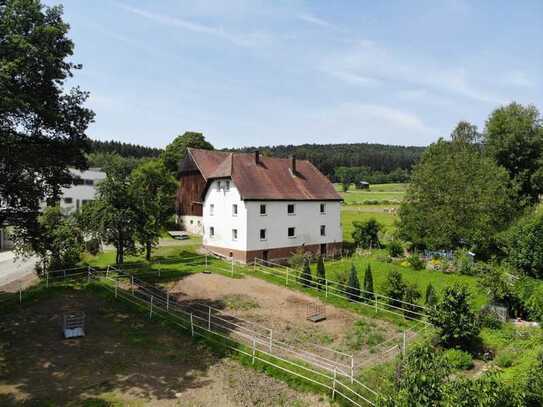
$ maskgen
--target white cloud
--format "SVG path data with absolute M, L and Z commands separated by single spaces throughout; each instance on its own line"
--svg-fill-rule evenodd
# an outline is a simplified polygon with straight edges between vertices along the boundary
M 270 40 L 269 35 L 262 33 L 233 33 L 226 30 L 222 27 L 213 26 L 200 23 L 185 19 L 152 12 L 122 4 L 117 4 L 123 9 L 131 13 L 145 18 L 163 25 L 167 25 L 177 27 L 191 32 L 203 34 L 216 37 L 228 41 L 235 45 L 243 47 L 251 47 L 261 45 L 262 43 Z
M 325 28 L 333 28 L 336 26 L 335 25 L 325 20 L 309 14 L 302 14 L 298 16 L 299 19 L 308 23 L 316 25 Z

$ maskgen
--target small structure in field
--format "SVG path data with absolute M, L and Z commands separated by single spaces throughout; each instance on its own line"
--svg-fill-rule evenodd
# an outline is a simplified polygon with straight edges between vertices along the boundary
M 369 190 L 370 188 L 370 183 L 366 181 L 361 181 L 357 183 L 358 190 L 359 189 L 364 189 Z
M 312 322 L 319 322 L 326 319 L 326 312 L 325 305 L 323 304 L 313 303 L 309 303 L 307 304 L 306 315 L 306 319 Z
M 74 311 L 63 314 L 63 332 L 65 339 L 85 336 L 85 312 Z

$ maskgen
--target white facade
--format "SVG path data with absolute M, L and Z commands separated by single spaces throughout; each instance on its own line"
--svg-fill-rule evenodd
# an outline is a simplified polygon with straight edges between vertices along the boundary
M 263 250 L 329 243 L 342 243 L 342 232 L 340 218 L 340 201 L 242 201 L 237 189 L 231 180 L 216 180 L 211 183 L 205 197 L 203 209 L 203 245 L 241 251 Z M 293 213 L 288 212 L 289 205 L 293 205 Z M 264 213 L 261 214 L 261 205 Z
M 62 188 L 62 196 L 60 202 L 60 206 L 66 213 L 72 213 L 80 210 L 83 205 L 95 199 L 97 183 L 106 178 L 106 174 L 98 169 L 90 169 L 86 171 L 81 171 L 73 169 L 69 169 L 73 176 L 78 177 L 78 180 L 74 182 L 74 184 L 66 188 Z

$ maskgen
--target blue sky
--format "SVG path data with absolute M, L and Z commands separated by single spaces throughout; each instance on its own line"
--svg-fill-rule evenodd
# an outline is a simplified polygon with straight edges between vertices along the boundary
M 543 107 L 543 0 L 508 1 L 416 0 L 394 1 L 275 1 L 244 0 L 146 1 L 64 0 L 65 20 L 71 24 L 70 36 L 77 46 L 73 61 L 83 64 L 83 70 L 76 72 L 74 82 L 92 93 L 88 103 L 96 113 L 96 121 L 87 132 L 91 137 L 104 140 L 112 139 L 153 146 L 163 147 L 184 130 L 200 131 L 217 147 L 310 143 L 363 142 L 409 145 L 425 145 L 447 135 L 459 120 L 468 120 L 482 128 L 489 113 L 498 106 L 513 101 Z M 47 0 L 49 6 L 60 2 Z

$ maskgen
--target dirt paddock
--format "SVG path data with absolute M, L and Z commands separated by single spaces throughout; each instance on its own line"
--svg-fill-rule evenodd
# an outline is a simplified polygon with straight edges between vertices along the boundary
M 363 344 L 352 344 L 352 334 L 355 323 L 366 322 L 371 330 L 379 333 L 383 341 L 399 331 L 392 323 L 364 317 L 348 310 L 326 304 L 326 320 L 316 323 L 306 320 L 307 304 L 321 303 L 318 299 L 253 277 L 247 276 L 241 279 L 234 279 L 215 274 L 196 273 L 180 280 L 166 284 L 168 290 L 176 295 L 179 300 L 196 300 L 222 308 L 229 314 L 273 329 L 274 338 L 290 344 L 312 343 L 351 353 L 364 352 L 369 348 Z
M 5 313 L 0 313 L 0 406 L 29 405 L 36 406 L 78 405 L 101 406 L 122 405 L 139 406 L 143 405 L 162 406 L 274 406 L 278 405 L 319 406 L 330 405 L 323 396 L 294 391 L 284 383 L 242 366 L 234 360 L 211 353 L 203 343 L 193 343 L 190 337 L 155 320 L 149 321 L 144 314 L 134 313 L 118 302 L 99 297 L 93 291 L 67 290 Z M 61 317 L 69 309 L 85 311 L 87 318 L 87 336 L 78 339 L 64 340 L 61 334 Z

